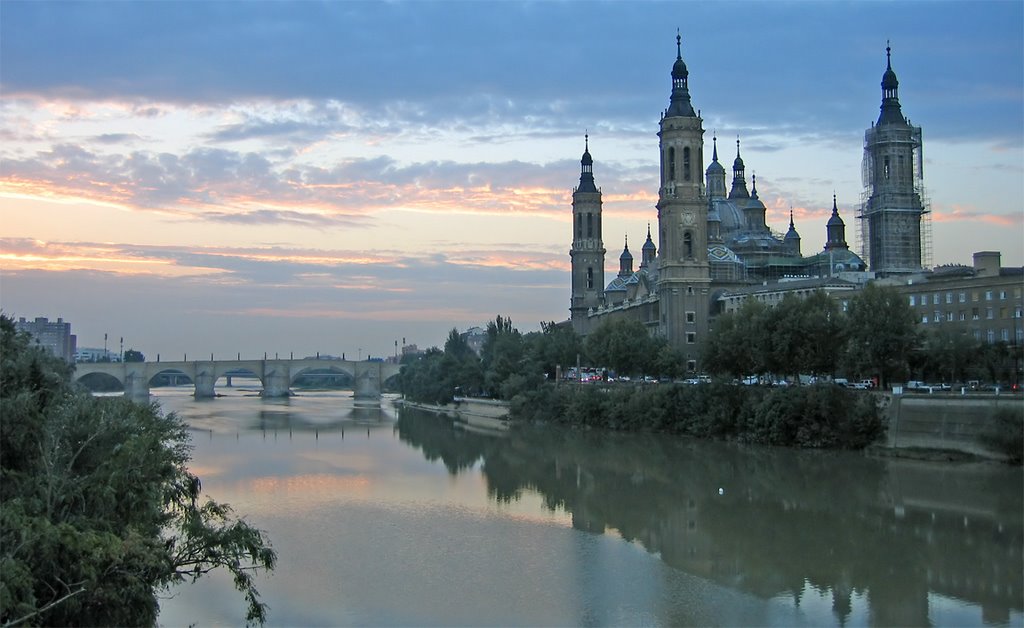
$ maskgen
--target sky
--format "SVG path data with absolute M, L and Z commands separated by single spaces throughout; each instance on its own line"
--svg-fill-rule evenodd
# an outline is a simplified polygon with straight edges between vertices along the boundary
M 68 2 L 0 0 L 0 308 L 6 315 L 70 320 L 80 347 L 102 347 L 104 334 L 152 357 L 333 354 L 359 357 L 392 355 L 397 344 L 442 345 L 446 334 L 507 315 L 524 332 L 568 317 L 572 187 L 578 184 L 585 133 L 603 197 L 606 279 L 613 278 L 626 236 L 639 247 L 657 217 L 658 119 L 668 104 L 678 28 L 694 106 L 728 171 L 739 139 L 748 179 L 754 173 L 770 227 L 784 234 L 792 210 L 805 255 L 822 249 L 834 193 L 851 243 L 856 243 L 864 132 L 878 116 L 887 40 L 904 113 L 924 134 L 924 182 L 932 218 L 932 262 L 970 264 L 973 251 L 1001 250 L 1003 266 L 1024 265 L 1024 2 L 896 2 L 401 2 Z

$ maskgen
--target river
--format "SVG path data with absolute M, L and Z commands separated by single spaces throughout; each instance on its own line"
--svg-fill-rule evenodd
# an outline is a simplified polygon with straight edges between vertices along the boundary
M 285 400 L 263 400 L 245 387 L 217 389 L 225 395 L 214 400 L 193 400 L 190 388 L 154 389 L 154 399 L 189 423 L 194 447 L 191 469 L 202 478 L 203 490 L 267 533 L 280 558 L 277 569 L 257 582 L 273 626 L 475 625 L 644 626 L 689 625 L 1023 625 L 1024 471 L 991 463 L 942 463 L 872 458 L 853 452 L 795 451 L 647 435 L 627 435 L 533 427 L 498 433 L 470 430 L 428 413 L 394 409 L 386 398 L 380 409 L 355 407 L 349 392 L 306 392 Z M 223 573 L 171 590 L 161 604 L 160 625 L 243 625 L 244 600 Z

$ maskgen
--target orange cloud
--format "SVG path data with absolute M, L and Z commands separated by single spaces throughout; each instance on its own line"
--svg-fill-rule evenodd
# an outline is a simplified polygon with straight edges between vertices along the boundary
M 933 222 L 965 222 L 984 223 L 1004 227 L 1020 227 L 1024 222 L 1024 216 L 1019 212 L 1008 214 L 986 213 L 973 206 L 953 205 L 948 208 L 939 209 L 933 204 L 932 218 Z

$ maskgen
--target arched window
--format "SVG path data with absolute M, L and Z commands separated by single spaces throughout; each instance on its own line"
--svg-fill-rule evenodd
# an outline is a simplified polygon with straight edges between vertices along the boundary
M 669 147 L 668 152 L 668 178 L 670 181 L 674 181 L 676 177 L 675 164 L 675 151 L 674 147 Z
M 693 258 L 693 241 L 692 235 L 690 231 L 685 231 L 683 240 L 684 248 L 684 254 L 686 258 Z
M 588 212 L 587 217 L 587 237 L 592 239 L 593 235 L 593 214 Z
M 583 229 L 583 214 L 577 214 L 577 232 L 576 230 L 577 239 L 582 239 Z
M 593 289 L 594 284 L 593 273 L 593 268 L 588 266 L 587 273 L 587 289 Z
M 683 147 L 683 177 L 685 181 L 691 181 L 691 151 L 689 147 Z
M 884 157 L 883 174 L 884 179 L 888 180 L 890 177 L 890 160 L 888 156 Z

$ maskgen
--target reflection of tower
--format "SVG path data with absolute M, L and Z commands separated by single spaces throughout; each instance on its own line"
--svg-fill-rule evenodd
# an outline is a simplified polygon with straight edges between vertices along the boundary
M 593 173 L 593 160 L 589 152 L 589 138 L 585 135 L 585 150 L 581 159 L 581 172 L 579 185 L 573 190 L 572 200 L 573 238 L 570 253 L 572 273 L 570 316 L 574 330 L 583 335 L 589 332 L 587 311 L 601 305 L 604 286 L 604 273 L 605 251 L 602 238 L 601 217 L 602 207 L 601 192 L 595 185 Z
M 661 172 L 658 204 L 660 265 L 659 274 L 660 328 L 670 344 L 685 356 L 688 370 L 696 370 L 700 346 L 707 327 L 710 269 L 707 254 L 707 203 L 703 187 L 703 135 L 702 120 L 692 107 L 688 87 L 688 69 L 681 57 L 681 39 L 677 34 L 677 57 L 672 70 L 672 89 L 669 108 L 665 111 L 660 122 L 659 140 Z
M 913 127 L 903 115 L 898 98 L 898 81 L 891 65 L 891 49 L 887 47 L 887 68 L 882 77 L 882 101 L 878 122 L 866 131 L 862 172 L 866 198 L 860 217 L 862 255 L 871 270 L 883 276 L 910 273 L 920 269 L 927 259 L 930 224 L 922 198 L 922 143 L 920 127 Z

